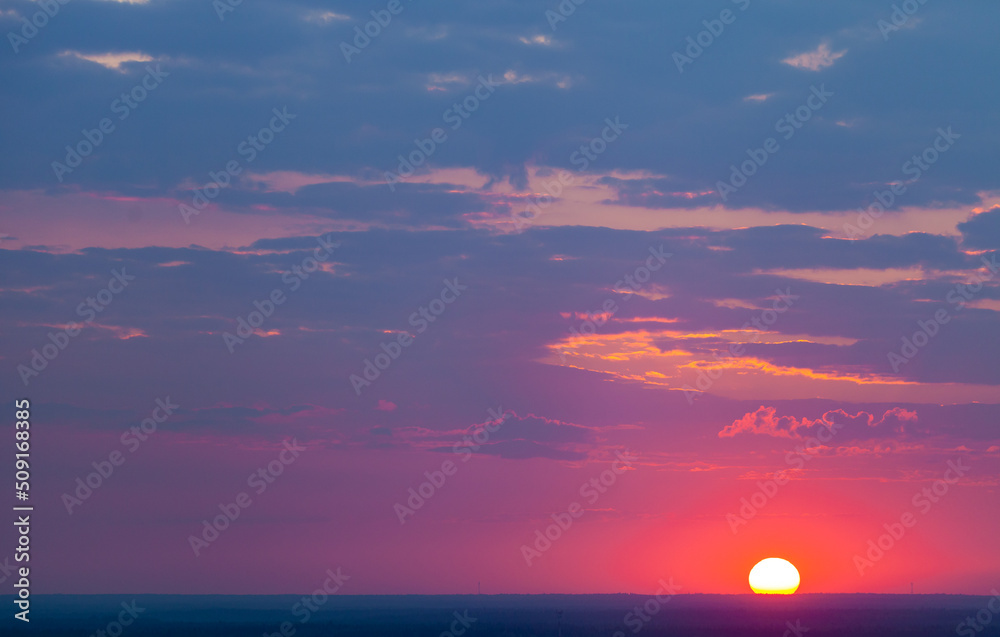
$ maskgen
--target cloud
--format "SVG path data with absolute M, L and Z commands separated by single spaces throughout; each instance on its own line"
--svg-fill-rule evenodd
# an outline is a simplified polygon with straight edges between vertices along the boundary
M 502 458 L 522 460 L 536 458 L 545 458 L 553 460 L 571 461 L 584 459 L 588 456 L 584 452 L 560 449 L 529 440 L 507 440 L 494 443 L 487 443 L 475 452 L 487 455 L 494 455 Z
M 349 15 L 334 12 L 325 10 L 314 10 L 306 13 L 303 18 L 305 21 L 314 23 L 324 25 L 337 21 L 346 21 L 351 19 Z
M 124 72 L 122 65 L 126 63 L 143 62 L 149 62 L 155 58 L 140 52 L 112 52 L 97 54 L 86 54 L 76 51 L 65 51 L 60 55 L 68 56 L 96 63 L 109 69 Z
M 812 420 L 806 417 L 778 416 L 776 407 L 761 406 L 756 411 L 747 413 L 719 432 L 718 438 L 730 438 L 747 434 L 799 439 L 814 436 L 822 429 L 832 429 L 835 433 L 841 427 L 845 428 L 843 434 L 838 433 L 838 438 L 898 437 L 912 429 L 918 419 L 916 412 L 897 407 L 886 410 L 878 420 L 873 414 L 863 411 L 852 415 L 840 409 L 826 412 L 818 419 Z
M 517 40 L 527 45 L 534 45 L 551 46 L 553 42 L 551 36 L 544 34 L 539 34 L 529 37 L 520 36 Z
M 545 418 L 532 414 L 520 416 L 512 412 L 499 428 L 491 436 L 491 440 L 530 440 L 542 443 L 567 444 L 592 442 L 595 433 L 593 429 L 575 424 L 554 419 Z
M 597 442 L 594 429 L 532 414 L 520 416 L 509 410 L 498 427 L 495 422 L 476 424 L 460 432 L 450 432 L 444 433 L 427 430 L 420 431 L 412 440 L 423 438 L 434 440 L 447 440 L 460 445 L 472 453 L 496 456 L 509 459 L 546 458 L 556 460 L 579 460 L 588 457 L 588 450 L 594 447 Z M 439 452 L 451 453 L 455 451 L 454 443 L 432 449 Z M 487 433 L 489 437 L 483 441 L 476 438 Z M 484 429 L 485 424 L 492 424 L 491 430 Z
M 728 30 L 718 45 L 750 53 L 729 57 L 727 65 L 700 64 L 694 81 L 677 84 L 635 81 L 658 71 L 647 47 L 653 37 L 683 43 L 691 25 L 706 19 L 700 6 L 640 0 L 627 8 L 596 6 L 573 14 L 573 27 L 548 46 L 534 36 L 546 31 L 537 12 L 520 3 L 506 4 L 502 20 L 489 3 L 468 7 L 449 0 L 429 11 L 406 12 L 363 52 L 364 74 L 346 68 L 338 43 L 353 37 L 352 23 L 341 18 L 358 10 L 345 1 L 319 6 L 265 0 L 242 4 L 233 16 L 252 37 L 240 40 L 228 28 L 211 38 L 173 38 L 168 35 L 205 22 L 203 7 L 190 2 L 81 3 L 65 38 L 37 38 L 18 55 L 0 59 L 0 78 L 10 97 L 0 136 L 20 152 L 0 156 L 0 189 L 57 189 L 50 166 L 84 129 L 93 129 L 107 105 L 131 85 L 98 63 L 57 63 L 66 49 L 88 56 L 137 51 L 164 62 L 171 89 L 150 96 L 101 148 L 66 179 L 66 189 L 154 198 L 174 195 L 178 184 L 205 183 L 208 172 L 221 170 L 240 142 L 261 129 L 261 117 L 277 105 L 287 105 L 299 119 L 256 159 L 253 170 L 335 175 L 382 175 L 442 122 L 442 113 L 463 98 L 461 84 L 427 83 L 428 76 L 510 76 L 423 165 L 435 169 L 472 169 L 505 186 L 529 164 L 571 170 L 573 153 L 593 138 L 605 118 L 619 113 L 631 126 L 598 163 L 607 173 L 669 175 L 672 181 L 620 196 L 627 205 L 657 209 L 715 205 L 799 212 L 852 211 L 870 201 L 874 186 L 903 178 L 897 167 L 928 144 L 921 137 L 943 124 L 974 132 L 959 140 L 963 150 L 938 163 L 905 193 L 905 205 L 981 204 L 980 193 L 1000 190 L 1000 177 L 986 161 L 1000 126 L 990 119 L 989 99 L 982 99 L 982 71 L 996 66 L 1000 52 L 990 46 L 982 8 L 970 2 L 957 9 L 924 6 L 922 35 L 949 42 L 948 59 L 975 63 L 930 65 L 918 78 L 909 71 L 928 44 L 916 38 L 895 40 L 891 47 L 861 38 L 836 50 L 827 42 L 806 53 L 798 53 L 829 33 L 849 33 L 869 10 L 854 0 L 826 8 L 761 0 L 761 10 L 782 12 L 769 29 Z M 773 121 L 801 106 L 809 91 L 789 64 L 825 70 L 836 59 L 836 98 L 802 128 L 809 144 L 789 143 L 743 188 L 725 203 L 707 196 L 750 146 L 773 134 Z M 313 209 L 290 202 L 272 213 L 312 217 Z M 53 110 L 45 86 L 58 85 L 64 98 Z M 901 100 L 873 99 L 873 85 L 882 85 Z M 447 33 L 413 54 L 422 33 Z M 304 19 L 311 12 L 331 19 L 322 28 Z M 414 216 L 405 197 L 400 196 L 397 213 Z M 35 11 L 35 3 L 17 2 L 12 6 Z M 18 21 L 0 17 L 8 31 Z M 746 96 L 770 96 L 749 105 Z M 684 153 L 663 153 L 664 147 L 685 149 Z M 332 191 L 322 210 L 335 206 Z M 633 38 L 608 37 L 628 30 Z M 837 122 L 861 122 L 848 130 Z M 817 25 L 804 35 L 801 24 Z M 956 116 L 953 103 L 966 105 Z
M 1000 205 L 989 210 L 976 214 L 967 221 L 958 224 L 958 229 L 962 234 L 962 242 L 965 247 L 976 250 L 1000 250 Z
M 835 62 L 846 54 L 847 50 L 832 52 L 829 43 L 825 42 L 819 45 L 817 49 L 807 52 L 792 56 L 782 60 L 783 63 L 793 67 L 813 71 L 819 71 L 825 68 L 833 66 Z

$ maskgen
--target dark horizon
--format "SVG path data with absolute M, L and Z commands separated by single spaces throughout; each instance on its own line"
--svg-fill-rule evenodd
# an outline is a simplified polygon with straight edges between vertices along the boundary
M 303 605 L 307 598 L 295 595 L 237 596 L 214 595 L 186 596 L 43 595 L 35 599 L 36 627 L 52 635 L 79 634 L 84 626 L 90 631 L 126 618 L 130 635 L 159 636 L 180 633 L 192 635 L 286 635 L 396 635 L 400 634 L 440 636 L 452 629 L 451 637 L 466 633 L 480 637 L 500 637 L 508 634 L 622 637 L 642 631 L 646 635 L 789 635 L 788 631 L 818 635 L 869 635 L 903 634 L 922 637 L 956 632 L 965 637 L 985 611 L 1000 601 L 1000 597 L 947 594 L 808 593 L 780 596 L 741 594 L 676 594 L 665 598 L 636 594 L 562 595 L 482 595 L 332 596 L 309 607 Z M 30 629 L 19 625 L 16 634 L 30 634 Z M 17 623 L 3 618 L 0 626 Z M 125 613 L 133 611 L 134 621 Z

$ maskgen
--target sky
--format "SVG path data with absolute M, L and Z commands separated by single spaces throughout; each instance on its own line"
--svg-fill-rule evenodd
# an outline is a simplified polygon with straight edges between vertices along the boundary
M 799 567 L 802 592 L 918 592 L 985 594 L 1000 584 L 998 481 L 1000 477 L 1000 174 L 995 3 L 876 2 L 796 3 L 780 0 L 411 2 L 0 0 L 0 109 L 0 354 L 4 419 L 23 418 L 15 401 L 29 400 L 35 593 L 271 594 L 312 591 L 331 569 L 347 574 L 343 594 L 654 592 L 663 578 L 690 593 L 746 593 L 749 568 L 765 557 L 783 557 Z M 2 439 L 5 472 L 13 472 L 14 427 Z

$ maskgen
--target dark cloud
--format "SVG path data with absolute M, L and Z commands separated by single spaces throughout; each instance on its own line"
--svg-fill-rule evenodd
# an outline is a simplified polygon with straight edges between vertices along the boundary
M 502 458 L 515 459 L 548 458 L 554 460 L 581 460 L 587 457 L 586 453 L 575 451 L 563 450 L 529 440 L 519 439 L 515 440 L 506 440 L 484 445 L 476 452 L 488 455 L 495 455 Z
M 962 245 L 975 250 L 1000 250 L 1000 205 L 988 211 L 977 214 L 965 222 L 958 224 L 958 229 L 962 232 Z
M 1000 134 L 988 110 L 999 89 L 980 80 L 997 56 L 982 5 L 973 2 L 956 9 L 922 5 L 919 24 L 883 40 L 875 25 L 883 11 L 858 0 L 823 9 L 760 0 L 680 74 L 671 57 L 718 12 L 707 7 L 638 2 L 627 6 L 590 4 L 552 32 L 538 3 L 512 0 L 472 5 L 454 0 L 433 6 L 410 6 L 348 65 L 339 47 L 369 15 L 353 3 L 244 3 L 220 22 L 210 4 L 184 0 L 144 4 L 83 2 L 57 16 L 18 53 L 0 60 L 0 78 L 6 87 L 2 136 L 13 151 L 0 158 L 0 187 L 57 189 L 51 164 L 110 112 L 110 102 L 141 80 L 146 63 L 124 63 L 119 72 L 63 53 L 144 52 L 171 74 L 66 180 L 66 184 L 152 196 L 170 193 L 187 181 L 201 183 L 235 157 L 238 144 L 267 123 L 272 108 L 286 106 L 298 116 L 252 164 L 252 170 L 380 176 L 443 122 L 445 111 L 469 95 L 479 74 L 510 77 L 431 157 L 435 166 L 467 167 L 523 185 L 526 163 L 572 168 L 571 154 L 600 133 L 605 118 L 619 116 L 629 127 L 594 164 L 594 170 L 643 170 L 666 178 L 615 181 L 623 204 L 681 208 L 721 201 L 706 192 L 774 132 L 776 121 L 805 102 L 812 85 L 824 84 L 835 94 L 726 205 L 795 210 L 849 210 L 868 205 L 875 190 L 904 178 L 903 164 L 932 143 L 939 127 L 952 126 L 962 137 L 900 199 L 900 205 L 973 204 L 979 192 L 998 188 L 991 155 Z M 278 205 L 323 209 L 331 216 L 387 215 L 414 204 L 404 214 L 454 219 L 479 204 L 473 196 L 445 197 L 402 190 L 399 206 L 347 186 L 323 186 L 285 197 L 250 191 L 225 195 L 235 205 L 276 198 Z M 846 55 L 818 73 L 793 68 L 781 61 L 826 42 Z M 25 15 L 38 10 L 35 4 L 16 0 L 6 6 Z M 312 19 L 324 10 L 351 17 L 324 22 Z M 9 12 L 0 21 L 5 32 L 21 24 Z M 529 42 L 539 35 L 551 38 L 549 45 Z M 757 94 L 771 96 L 763 102 L 743 99 Z

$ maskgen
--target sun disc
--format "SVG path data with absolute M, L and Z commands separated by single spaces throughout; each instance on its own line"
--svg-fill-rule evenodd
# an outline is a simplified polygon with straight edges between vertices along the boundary
M 789 561 L 779 558 L 766 558 L 755 565 L 749 573 L 749 584 L 754 593 L 761 594 L 793 594 L 800 585 L 800 576 L 796 568 Z

